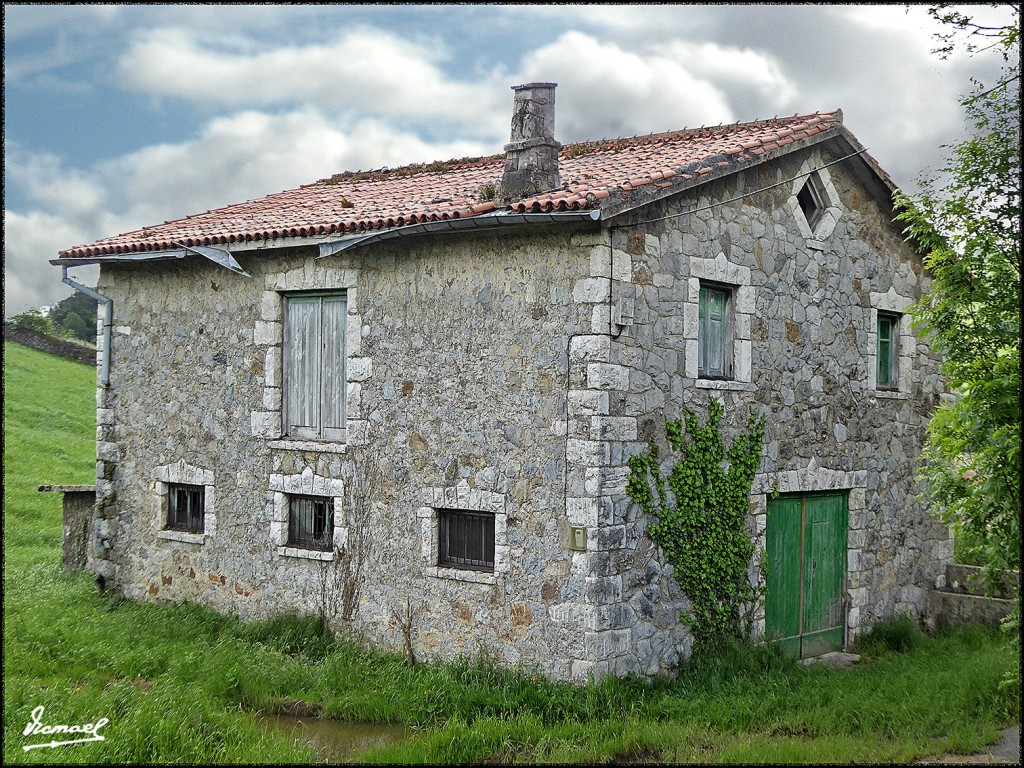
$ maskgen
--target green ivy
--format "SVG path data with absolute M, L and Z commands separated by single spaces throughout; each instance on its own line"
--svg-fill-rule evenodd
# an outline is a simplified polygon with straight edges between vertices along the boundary
M 725 406 L 712 399 L 707 424 L 702 427 L 690 409 L 683 408 L 683 419 L 666 421 L 667 440 L 676 457 L 667 475 L 662 474 L 659 450 L 653 439 L 646 452 L 630 457 L 627 495 L 657 522 L 649 527 L 649 535 L 662 549 L 681 591 L 691 600 L 692 612 L 682 614 L 680 619 L 691 628 L 695 652 L 715 652 L 734 639 L 743 639 L 747 633 L 742 621 L 761 594 L 759 586 L 751 584 L 748 573 L 754 548 L 746 530 L 751 486 L 761 459 L 764 436 L 765 416 L 751 417 L 747 431 L 737 436 L 727 449 L 718 428 Z

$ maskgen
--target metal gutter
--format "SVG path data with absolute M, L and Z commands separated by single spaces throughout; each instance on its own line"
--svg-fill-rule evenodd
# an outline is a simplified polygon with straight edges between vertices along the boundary
M 64 265 L 62 270 L 63 276 L 62 282 L 67 284 L 77 291 L 90 297 L 100 303 L 104 303 L 103 334 L 103 343 L 101 363 L 101 382 L 104 387 L 109 387 L 112 316 L 112 299 L 103 295 L 92 289 L 78 283 L 67 276 L 68 265 Z
M 183 250 L 123 253 L 117 254 L 103 254 L 90 257 L 70 258 L 61 258 L 50 260 L 51 265 L 64 267 L 91 264 L 114 263 L 132 263 L 163 260 L 183 259 L 188 252 L 192 252 L 245 277 L 251 277 L 238 263 L 227 250 L 210 246 L 190 246 L 180 243 L 174 243 Z
M 73 266 L 108 263 L 130 263 L 162 260 L 183 259 L 186 254 L 185 250 L 179 251 L 166 251 L 138 252 L 114 254 L 102 254 L 89 257 L 67 258 L 60 258 L 48 260 L 50 264 L 56 266 Z
M 473 217 L 427 222 L 363 234 L 319 244 L 319 259 L 339 253 L 349 249 L 397 238 L 442 232 L 495 229 L 534 224 L 597 222 L 602 218 L 600 209 L 555 213 L 527 213 L 523 214 L 503 213 L 485 214 Z

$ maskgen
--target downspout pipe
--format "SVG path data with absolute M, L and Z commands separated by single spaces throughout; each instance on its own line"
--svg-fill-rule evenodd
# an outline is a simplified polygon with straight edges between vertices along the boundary
M 92 289 L 80 284 L 68 277 L 68 266 L 62 266 L 63 282 L 77 291 L 86 295 L 104 305 L 103 324 L 103 343 L 101 363 L 101 382 L 103 387 L 109 387 L 112 317 L 112 299 L 103 295 Z

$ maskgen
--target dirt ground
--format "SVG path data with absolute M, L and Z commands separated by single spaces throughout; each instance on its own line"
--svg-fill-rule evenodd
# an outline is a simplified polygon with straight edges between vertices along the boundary
M 915 761 L 915 764 L 928 765 L 961 765 L 984 764 L 1021 764 L 1020 725 L 1002 730 L 1002 739 L 989 747 L 989 752 L 972 755 L 947 755 Z

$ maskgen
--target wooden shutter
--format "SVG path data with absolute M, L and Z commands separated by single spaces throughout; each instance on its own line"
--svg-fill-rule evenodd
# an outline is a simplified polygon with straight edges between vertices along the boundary
M 877 326 L 877 387 L 882 388 L 890 388 L 894 386 L 893 367 L 893 318 L 879 314 Z
M 283 356 L 285 429 L 288 436 L 306 439 L 324 438 L 331 440 L 345 439 L 346 413 L 345 328 L 347 307 L 345 294 L 293 295 L 288 298 L 285 322 L 285 340 Z
M 320 402 L 322 436 L 327 439 L 340 440 L 345 438 L 346 416 L 345 325 L 347 306 L 345 296 L 341 295 L 322 296 L 321 327 L 321 356 L 322 366 Z
M 286 431 L 289 436 L 303 438 L 314 438 L 319 436 L 321 379 L 320 306 L 320 297 L 288 297 L 286 318 L 284 354 L 285 389 L 284 396 Z
M 728 290 L 702 286 L 699 295 L 698 352 L 698 371 L 701 376 L 725 378 L 731 371 L 731 348 L 729 341 Z

